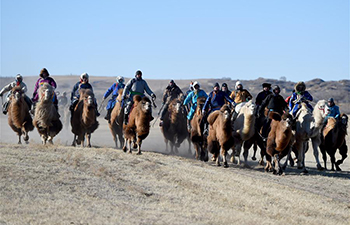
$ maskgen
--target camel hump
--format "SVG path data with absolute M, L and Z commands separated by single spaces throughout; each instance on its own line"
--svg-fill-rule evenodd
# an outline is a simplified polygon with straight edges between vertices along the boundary
M 324 128 L 323 132 L 323 136 L 326 137 L 331 130 L 334 129 L 334 128 L 336 124 L 336 119 L 332 117 L 331 117 L 329 118 L 328 118 L 326 127 Z
M 133 98 L 134 103 L 137 103 L 141 101 L 142 99 L 143 98 L 139 95 L 134 95 Z
M 272 112 L 272 110 L 269 114 L 269 118 L 273 120 L 280 121 L 281 121 L 282 118 L 280 114 L 276 112 Z
M 220 110 L 219 112 L 218 110 L 213 112 L 208 116 L 207 120 L 210 125 L 212 125 L 214 123 L 220 112 Z
M 16 86 L 12 88 L 12 91 L 13 93 L 18 92 L 22 93 L 23 92 L 21 87 L 20 86 Z
M 197 100 L 197 104 L 204 104 L 206 100 L 206 97 L 198 97 Z

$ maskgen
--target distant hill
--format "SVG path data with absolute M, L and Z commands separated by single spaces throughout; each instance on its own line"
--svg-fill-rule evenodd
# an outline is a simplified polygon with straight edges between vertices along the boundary
M 308 90 L 314 98 L 314 103 L 321 99 L 326 99 L 333 97 L 337 105 L 339 105 L 341 111 L 350 115 L 350 80 L 329 81 L 325 81 L 321 79 L 315 79 L 305 82 Z M 294 82 L 274 79 L 266 79 L 261 77 L 254 80 L 240 80 L 243 84 L 244 88 L 249 90 L 250 93 L 255 97 L 262 89 L 262 83 L 266 82 L 275 85 L 279 85 L 281 89 L 281 95 L 285 97 L 291 94 L 295 84 Z M 89 78 L 94 89 L 97 99 L 101 100 L 104 93 L 115 81 L 115 77 L 107 77 L 98 76 Z M 57 91 L 61 92 L 65 91 L 70 92 L 73 86 L 79 79 L 78 75 L 57 76 L 53 75 L 54 78 L 58 84 Z M 233 90 L 237 79 L 221 78 L 223 79 L 198 79 L 201 85 L 201 88 L 208 92 L 212 91 L 212 87 L 216 81 L 221 85 L 224 82 L 228 84 L 230 90 Z M 151 89 L 154 91 L 157 96 L 157 101 L 160 106 L 161 97 L 164 89 L 167 85 L 170 79 L 162 80 L 147 79 L 147 77 L 144 77 L 147 81 Z M 32 94 L 37 77 L 31 76 L 23 78 L 28 87 L 29 97 Z M 191 79 L 185 79 L 183 80 L 175 80 L 178 86 L 184 91 L 188 89 Z M 0 77 L 0 86 L 2 87 L 14 79 L 13 78 L 5 77 Z M 130 78 L 126 78 L 127 82 Z

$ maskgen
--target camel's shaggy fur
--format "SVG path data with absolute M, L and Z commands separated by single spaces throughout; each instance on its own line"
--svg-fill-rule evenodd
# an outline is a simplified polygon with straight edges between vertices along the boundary
M 221 154 L 224 163 L 224 167 L 228 167 L 227 159 L 226 158 L 228 150 L 233 146 L 234 142 L 232 134 L 231 118 L 232 114 L 231 113 L 231 109 L 225 104 L 221 109 L 214 112 L 209 115 L 208 120 L 209 126 L 210 124 L 209 134 L 207 138 L 208 146 L 208 151 L 213 154 L 213 160 L 216 160 L 216 165 L 220 166 L 219 158 L 220 150 L 221 148 Z
M 37 129 L 41 137 L 43 145 L 44 143 L 45 145 L 48 140 L 52 145 L 54 136 L 56 136 L 61 130 L 63 126 L 59 118 L 59 115 L 53 103 L 52 99 L 54 95 L 54 89 L 50 84 L 44 83 L 39 89 L 38 93 L 39 95 L 39 102 L 36 104 L 35 113 L 33 124 Z
M 231 161 L 234 162 L 234 155 L 238 156 L 238 164 L 240 164 L 240 157 L 241 147 L 243 143 L 244 142 L 250 139 L 254 136 L 255 132 L 255 107 L 256 107 L 254 103 L 251 100 L 248 102 L 241 108 L 239 113 L 233 124 L 233 132 L 234 142 L 235 142 L 233 150 L 234 152 L 231 157 Z M 245 148 L 243 154 L 245 163 L 247 166 L 248 149 Z
M 204 97 L 199 97 L 197 100 L 197 106 L 196 111 L 191 122 L 191 140 L 195 148 L 196 154 L 196 159 L 199 159 L 203 161 L 208 161 L 208 157 L 207 148 L 206 150 L 207 144 L 206 139 L 203 135 L 204 124 L 202 111 L 206 98 Z
M 72 131 L 74 135 L 74 139 L 72 145 L 81 144 L 82 148 L 84 145 L 84 137 L 86 137 L 87 145 L 89 147 L 91 147 L 91 134 L 98 128 L 99 124 L 97 120 L 96 111 L 96 104 L 94 103 L 95 99 L 93 91 L 89 89 L 81 89 L 79 92 L 80 96 L 79 101 L 76 106 L 72 115 L 71 120 Z
M 266 149 L 267 153 L 267 164 L 265 170 L 272 170 L 271 157 L 274 157 L 275 168 L 274 169 L 274 173 L 281 175 L 283 171 L 280 165 L 280 160 L 286 155 L 290 153 L 292 144 L 294 140 L 291 127 L 292 119 L 291 115 L 280 117 L 282 116 L 275 112 L 270 112 L 269 118 L 272 119 L 271 124 L 271 129 L 268 136 Z
M 326 164 L 327 158 L 326 151 L 330 157 L 332 166 L 331 170 L 334 170 L 334 165 L 337 171 L 341 171 L 339 165 L 344 161 L 347 156 L 347 147 L 345 139 L 347 132 L 348 116 L 342 113 L 338 119 L 332 117 L 328 119 L 327 125 L 323 133 L 323 140 L 320 146 L 321 151 L 323 156 L 324 164 L 325 169 L 327 169 Z M 342 157 L 342 160 L 335 161 L 335 154 L 337 149 L 339 149 L 339 152 Z
M 21 144 L 21 135 L 23 134 L 24 136 L 24 140 L 27 144 L 29 139 L 28 132 L 33 130 L 35 128 L 34 127 L 32 123 L 32 119 L 29 113 L 29 109 L 27 104 L 24 99 L 24 93 L 22 92 L 21 87 L 14 87 L 11 92 L 10 99 L 10 103 L 8 109 L 8 122 L 9 126 L 13 129 L 14 132 L 16 132 L 19 138 L 18 140 L 18 144 Z
M 125 141 L 123 149 L 125 153 L 128 150 L 127 145 L 129 142 L 129 151 L 131 154 L 131 142 L 134 142 L 134 147 L 138 147 L 138 153 L 136 154 L 141 154 L 141 145 L 143 140 L 148 136 L 150 129 L 150 123 L 153 119 L 152 114 L 152 105 L 150 100 L 146 97 L 142 97 L 138 95 L 133 96 L 134 103 L 133 110 L 130 112 L 128 124 L 123 126 Z
M 188 132 L 186 124 L 187 124 L 187 119 L 185 113 L 184 107 L 181 100 L 182 96 L 179 96 L 179 98 L 173 99 L 169 104 L 168 111 L 165 113 L 163 123 L 161 130 L 163 134 L 166 145 L 166 150 L 168 150 L 168 141 L 170 142 L 171 152 L 172 154 L 174 149 L 175 147 L 175 152 L 179 151 L 177 149 L 185 139 L 189 137 L 189 132 Z
M 118 139 L 119 137 L 120 147 L 121 149 L 124 145 L 123 128 L 124 109 L 123 111 L 122 106 L 122 93 L 124 89 L 122 88 L 121 87 L 118 91 L 118 96 L 116 100 L 116 103 L 111 113 L 111 116 L 109 126 L 111 133 L 113 137 L 114 143 L 115 141 L 116 148 L 118 148 Z

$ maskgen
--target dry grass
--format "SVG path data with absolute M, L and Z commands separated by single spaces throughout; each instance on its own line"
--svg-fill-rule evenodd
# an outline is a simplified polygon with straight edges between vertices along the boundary
M 34 144 L 21 146 L 1 143 L 0 148 L 0 223 L 9 224 L 72 224 L 224 224 L 242 223 L 247 224 L 350 224 L 350 187 L 349 172 L 333 173 L 329 172 L 319 173 L 311 170 L 309 176 L 299 176 L 291 170 L 289 175 L 280 177 L 262 172 L 262 168 L 249 169 L 233 166 L 228 169 L 218 168 L 213 165 L 175 156 L 168 156 L 156 153 L 148 152 L 138 156 L 107 148 L 77 148 L 58 146 L 43 146 Z

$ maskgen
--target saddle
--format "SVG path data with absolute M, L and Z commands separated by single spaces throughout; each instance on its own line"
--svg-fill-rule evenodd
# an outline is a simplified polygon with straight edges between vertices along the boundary
M 329 119 L 328 117 L 327 124 L 323 130 L 322 134 L 324 138 L 325 137 L 326 137 L 331 130 L 334 129 L 334 128 L 336 124 L 336 119 L 332 117 L 330 117 Z

